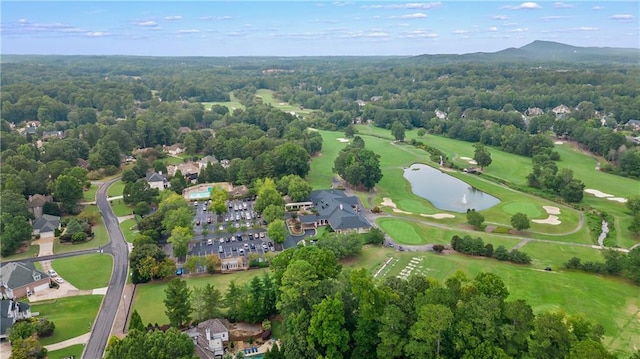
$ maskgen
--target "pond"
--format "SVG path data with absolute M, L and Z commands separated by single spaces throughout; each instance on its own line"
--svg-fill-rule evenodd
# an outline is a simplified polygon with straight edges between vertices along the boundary
M 468 184 L 435 168 L 422 164 L 414 164 L 404 170 L 404 176 L 411 184 L 413 193 L 431 202 L 436 208 L 455 212 L 464 213 L 469 209 L 483 210 L 501 203 L 499 199 L 495 197 L 476 189 Z

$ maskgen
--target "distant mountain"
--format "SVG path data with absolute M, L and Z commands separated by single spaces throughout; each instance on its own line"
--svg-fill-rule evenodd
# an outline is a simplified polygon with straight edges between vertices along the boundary
M 412 58 L 416 60 L 424 60 L 437 63 L 442 62 L 532 62 L 538 63 L 543 62 L 613 63 L 630 64 L 640 64 L 640 49 L 624 48 L 598 47 L 579 47 L 551 41 L 542 41 L 538 40 L 519 48 L 509 48 L 497 52 L 489 53 L 485 53 L 481 52 L 458 55 L 421 55 Z

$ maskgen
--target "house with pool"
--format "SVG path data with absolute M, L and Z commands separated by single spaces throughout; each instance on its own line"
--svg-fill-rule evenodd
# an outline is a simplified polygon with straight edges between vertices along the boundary
M 244 185 L 238 186 L 234 186 L 228 182 L 220 182 L 216 183 L 207 183 L 187 188 L 183 192 L 183 196 L 186 200 L 191 201 L 203 200 L 209 199 L 214 186 L 217 186 L 223 188 L 229 194 L 230 198 L 241 198 L 246 196 L 249 192 L 248 188 Z

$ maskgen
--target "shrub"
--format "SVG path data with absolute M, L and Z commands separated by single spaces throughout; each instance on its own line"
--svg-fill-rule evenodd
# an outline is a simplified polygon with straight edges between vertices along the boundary
M 76 243 L 85 241 L 87 238 L 87 234 L 83 232 L 78 232 L 74 234 L 73 234 L 71 238 L 73 243 Z
M 433 246 L 433 250 L 437 253 L 441 253 L 443 252 L 445 248 L 444 245 L 440 244 L 436 244 L 434 245 Z
M 381 210 L 379 206 L 374 206 L 371 210 L 372 213 L 376 213 L 376 214 L 381 212 Z
M 39 337 L 44 337 L 51 336 L 53 333 L 55 329 L 55 324 L 47 319 L 48 318 L 40 318 L 35 325 L 35 330 Z

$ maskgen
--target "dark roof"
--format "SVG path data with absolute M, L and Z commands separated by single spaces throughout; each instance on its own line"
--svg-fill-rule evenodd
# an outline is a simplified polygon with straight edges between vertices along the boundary
M 0 282 L 5 283 L 10 289 L 21 287 L 35 281 L 34 277 L 39 273 L 41 278 L 47 278 L 46 274 L 37 270 L 32 262 L 6 262 L 1 264 L 0 271 Z
M 147 173 L 146 178 L 147 182 L 163 182 L 167 181 L 166 177 L 165 176 L 155 172 L 151 172 L 153 173 Z
M 13 326 L 13 319 L 7 317 L 9 310 L 12 305 L 12 301 L 7 299 L 8 300 L 0 300 L 0 335 L 5 335 L 7 330 Z
M 627 123 L 627 125 L 639 125 L 640 127 L 640 120 L 628 120 Z
M 43 214 L 42 217 L 36 219 L 32 224 L 34 230 L 39 230 L 39 232 L 52 232 L 60 226 L 60 217 L 51 215 Z
M 358 197 L 348 196 L 342 191 L 338 190 L 318 190 L 311 193 L 310 198 L 314 205 L 320 218 L 327 219 L 331 227 L 335 230 L 339 230 L 363 228 L 372 227 L 361 214 L 355 209 L 359 207 Z
M 228 332 L 227 328 L 221 320 L 217 319 L 210 319 L 208 320 L 198 324 L 198 329 L 202 329 L 202 332 L 208 328 L 210 330 L 212 337 L 215 333 L 219 333 Z
M 35 194 L 31 196 L 30 195 L 28 201 L 30 209 L 31 208 L 45 206 L 43 205 L 47 202 L 53 201 L 51 196 L 47 196 L 40 194 Z
M 298 217 L 301 223 L 314 223 L 319 217 L 316 215 L 301 215 Z

